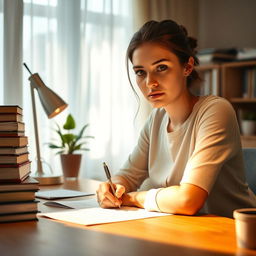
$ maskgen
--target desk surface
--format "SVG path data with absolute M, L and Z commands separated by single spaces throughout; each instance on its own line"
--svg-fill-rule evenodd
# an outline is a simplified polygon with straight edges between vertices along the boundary
M 236 247 L 234 220 L 229 218 L 214 216 L 190 216 L 172 215 L 168 216 L 114 223 L 93 226 L 71 225 L 41 218 L 36 222 L 25 222 L 0 224 L 0 254 L 4 256 L 35 256 L 52 255 L 56 256 L 61 255 L 104 255 L 118 256 L 123 255 L 135 256 L 152 255 L 194 255 L 198 256 L 205 255 L 209 256 L 214 255 L 256 255 L 256 251 L 250 250 L 240 249 Z M 95 191 L 98 182 L 91 180 L 80 180 L 78 181 L 70 181 L 60 186 L 43 187 L 43 189 L 63 188 L 76 189 L 87 192 Z M 41 211 L 53 210 L 41 204 L 39 206 Z

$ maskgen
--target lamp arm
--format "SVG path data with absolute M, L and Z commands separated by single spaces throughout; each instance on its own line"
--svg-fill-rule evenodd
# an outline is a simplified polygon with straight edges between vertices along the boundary
M 35 86 L 34 88 L 32 81 L 31 84 L 31 96 L 32 100 L 33 118 L 34 122 L 35 138 L 36 143 L 37 161 L 37 170 L 38 176 L 43 176 L 42 164 L 41 159 L 39 139 L 38 130 L 36 109 L 35 98 L 34 92 Z

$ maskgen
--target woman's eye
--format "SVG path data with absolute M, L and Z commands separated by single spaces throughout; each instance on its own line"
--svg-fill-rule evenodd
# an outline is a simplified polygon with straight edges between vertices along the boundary
M 135 73 L 137 76 L 143 76 L 145 73 L 145 71 L 143 70 L 136 70 Z
M 159 65 L 158 67 L 157 65 L 157 70 L 158 72 L 165 71 L 167 69 L 167 65 Z

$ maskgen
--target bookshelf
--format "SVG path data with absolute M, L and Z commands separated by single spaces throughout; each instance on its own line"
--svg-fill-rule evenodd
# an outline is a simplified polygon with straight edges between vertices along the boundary
M 206 89 L 201 89 L 200 95 L 213 94 L 221 96 L 225 98 L 230 101 L 234 108 L 236 112 L 241 131 L 242 114 L 246 111 L 250 111 L 256 115 L 256 60 L 251 61 L 247 61 L 227 62 L 219 64 L 204 64 L 196 68 L 204 81 L 200 87 L 206 86 Z M 242 147 L 256 147 L 256 134 L 254 135 L 247 136 L 241 134 Z M 211 89 L 207 89 L 209 86 Z
M 220 95 L 220 88 L 221 90 L 220 83 L 220 72 L 221 70 L 220 65 L 216 64 L 205 64 L 198 67 L 197 66 L 197 70 L 202 80 L 201 83 L 197 84 L 192 90 L 196 95 L 207 95 L 211 94 L 216 95 Z

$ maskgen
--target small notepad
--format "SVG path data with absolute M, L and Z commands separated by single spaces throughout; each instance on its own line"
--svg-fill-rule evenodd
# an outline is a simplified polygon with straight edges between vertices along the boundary
M 80 197 L 85 196 L 94 195 L 94 193 L 90 193 L 73 190 L 63 189 L 54 189 L 56 190 L 51 190 L 39 191 L 35 194 L 37 198 L 48 199 L 61 199 L 65 198 Z
M 56 201 L 48 201 L 44 202 L 44 205 L 54 207 L 70 209 L 83 209 L 90 208 L 99 207 L 99 205 L 96 199 L 94 198 L 91 199 L 79 200 L 66 201 L 68 200 Z

